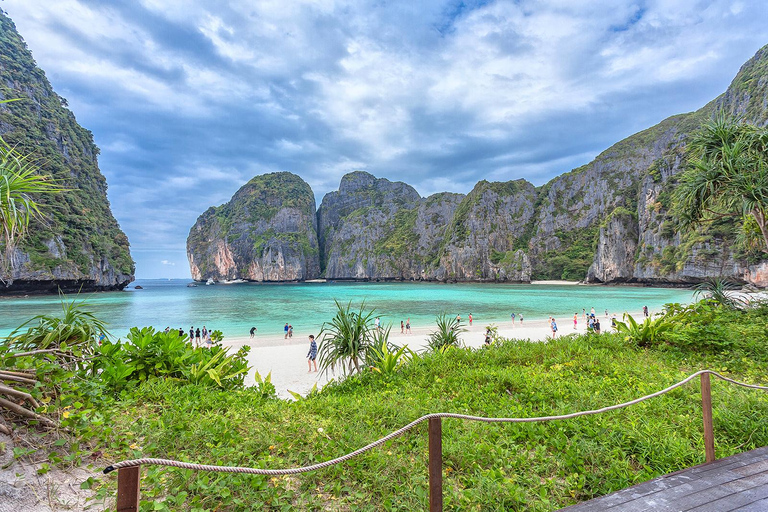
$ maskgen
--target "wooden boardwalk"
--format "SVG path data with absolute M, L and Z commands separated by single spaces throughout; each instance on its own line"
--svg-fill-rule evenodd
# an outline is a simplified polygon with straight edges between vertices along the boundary
M 639 512 L 643 511 L 674 512 L 749 512 L 768 511 L 768 446 L 711 462 L 657 478 L 599 498 L 561 509 L 568 512 Z

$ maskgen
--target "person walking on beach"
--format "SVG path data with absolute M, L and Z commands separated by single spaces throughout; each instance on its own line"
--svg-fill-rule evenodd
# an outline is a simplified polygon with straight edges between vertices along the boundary
M 557 329 L 557 325 L 555 319 L 552 317 L 550 317 L 550 326 L 552 333 L 552 337 L 553 339 L 556 337 Z
M 292 325 L 289 325 L 288 328 L 288 338 L 292 338 L 293 333 L 293 329 Z
M 207 347 L 208 345 L 209 349 L 212 345 L 211 337 L 211 333 L 210 331 L 206 331 L 205 338 L 205 342 Z
M 195 335 L 194 328 L 195 327 L 191 326 L 189 332 L 189 339 L 190 343 L 194 344 L 195 339 Z
M 284 339 L 287 339 L 288 337 L 289 325 L 287 322 L 284 327 L 284 332 L 285 334 Z
M 201 342 L 201 333 L 200 328 L 197 328 L 195 334 L 196 341 L 199 346 Z
M 254 339 L 255 335 L 255 333 L 257 330 L 257 329 L 254 325 L 250 330 L 250 339 Z
M 512 325 L 514 328 L 515 320 L 515 313 L 511 313 L 511 319 Z
M 523 314 L 521 314 L 519 316 L 520 324 L 522 327 L 523 321 Z
M 205 325 L 204 325 L 202 330 L 202 334 L 203 340 L 205 340 L 207 339 L 208 331 Z
M 574 313 L 573 320 L 573 329 L 576 330 L 577 330 L 577 320 L 578 316 L 577 313 Z
M 408 318 L 406 322 L 406 334 L 412 334 L 411 329 L 410 319 Z
M 643 314 L 645 318 L 649 317 L 649 311 L 647 306 L 643 306 Z
M 484 340 L 485 345 L 490 345 L 492 340 L 491 329 L 489 328 L 487 328 L 485 335 L 485 342 Z
M 599 319 L 596 319 L 594 324 L 593 327 L 596 334 L 600 334 L 601 332 L 600 322 Z
M 471 313 L 469 313 L 468 319 L 470 328 L 472 326 L 473 318 Z
M 401 319 L 401 334 L 404 334 L 405 332 L 405 325 L 403 321 Z
M 375 328 L 377 331 L 380 330 L 380 318 L 377 316 L 375 319 L 374 324 L 375 322 Z
M 461 323 L 461 315 L 459 314 L 458 313 L 456 319 L 459 324 Z
M 314 363 L 314 371 L 317 372 L 316 358 L 317 354 L 317 346 L 314 335 L 309 335 L 310 346 L 309 351 L 307 355 L 308 361 L 308 373 L 312 372 L 312 366 Z

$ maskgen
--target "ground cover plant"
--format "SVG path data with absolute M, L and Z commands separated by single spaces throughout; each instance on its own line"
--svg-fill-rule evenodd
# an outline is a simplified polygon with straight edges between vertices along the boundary
M 424 354 L 388 373 L 366 370 L 293 403 L 249 390 L 223 390 L 173 381 L 149 380 L 107 408 L 115 421 L 105 439 L 107 458 L 166 457 L 205 463 L 274 468 L 298 466 L 326 460 L 354 450 L 427 413 L 445 411 L 491 416 L 536 416 L 566 413 L 610 405 L 661 389 L 699 369 L 709 367 L 751 382 L 766 382 L 766 306 L 749 311 L 691 308 L 687 323 L 678 321 L 667 342 L 643 348 L 620 334 L 569 336 L 545 343 L 503 340 L 480 350 L 459 349 Z M 699 386 L 691 385 L 626 410 L 565 421 L 539 424 L 496 425 L 444 420 L 444 495 L 447 510 L 552 510 L 704 461 Z M 283 477 L 237 476 L 147 466 L 143 471 L 143 510 L 167 509 L 213 510 L 290 509 L 423 510 L 428 504 L 426 425 L 344 464 L 300 476 Z M 713 381 L 716 450 L 720 457 L 768 444 L 768 395 Z M 707 326 L 713 315 L 733 337 L 719 338 L 724 332 L 710 331 L 702 343 L 712 345 L 708 352 L 681 342 Z M 114 477 L 96 483 L 102 496 L 114 492 Z M 751 328 L 756 341 L 746 342 L 736 326 Z

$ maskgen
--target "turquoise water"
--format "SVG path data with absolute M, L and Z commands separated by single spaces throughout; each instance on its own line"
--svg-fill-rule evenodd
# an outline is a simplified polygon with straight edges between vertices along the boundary
M 639 311 L 645 305 L 656 311 L 669 302 L 686 303 L 692 301 L 692 291 L 680 289 L 605 286 L 469 284 L 405 283 L 352 283 L 242 284 L 187 287 L 189 280 L 137 280 L 128 291 L 81 294 L 87 300 L 90 309 L 107 322 L 113 335 L 124 336 L 131 326 L 182 327 L 187 331 L 191 325 L 222 330 L 225 336 L 246 336 L 252 325 L 258 326 L 258 335 L 281 335 L 286 322 L 293 324 L 295 332 L 304 334 L 318 331 L 324 321 L 332 320 L 335 310 L 334 298 L 343 303 L 352 301 L 354 308 L 364 300 L 367 306 L 375 308 L 384 325 L 391 322 L 399 328 L 399 321 L 410 317 L 413 327 L 432 326 L 437 313 L 460 314 L 465 319 L 470 312 L 478 323 L 509 321 L 510 313 L 523 314 L 526 320 L 539 320 L 551 315 L 565 319 L 593 306 L 600 315 L 607 311 L 620 315 L 625 311 Z M 57 296 L 0 298 L 0 336 L 6 335 L 14 328 L 35 315 L 57 313 L 62 309 Z M 140 285 L 145 289 L 133 290 L 133 285 Z

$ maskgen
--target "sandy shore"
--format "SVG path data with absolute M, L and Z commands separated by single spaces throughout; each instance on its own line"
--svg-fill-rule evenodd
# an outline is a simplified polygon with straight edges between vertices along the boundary
M 270 373 L 278 395 L 282 398 L 292 398 L 288 390 L 306 395 L 316 383 L 319 389 L 332 379 L 337 379 L 341 376 L 330 373 L 314 372 L 308 373 L 306 356 L 309 348 L 308 334 L 317 336 L 317 332 L 295 332 L 292 338 L 286 339 L 282 336 L 266 335 L 257 332 L 255 338 L 251 340 L 248 336 L 225 338 L 223 345 L 236 349 L 244 345 L 250 345 L 249 361 L 253 368 L 245 381 L 246 387 L 254 384 L 255 371 L 264 376 Z M 544 341 L 552 336 L 547 318 L 526 319 L 521 326 L 518 318 L 514 325 L 509 321 L 496 323 L 499 336 L 506 338 L 529 339 L 533 341 Z M 399 326 L 395 331 L 394 325 L 389 340 L 399 346 L 407 346 L 418 353 L 426 348 L 429 335 L 435 328 L 434 324 L 425 326 L 412 326 L 412 334 L 400 334 Z M 475 348 L 480 347 L 484 344 L 486 323 L 479 319 L 474 319 L 472 326 L 464 325 L 467 330 L 462 336 L 465 346 Z M 557 317 L 558 335 L 563 336 L 572 333 L 582 333 L 586 331 L 586 323 L 580 313 L 577 328 L 573 329 L 573 317 Z M 610 318 L 606 318 L 603 312 L 599 317 L 604 332 L 610 329 Z M 642 312 L 632 313 L 635 318 L 642 318 Z

